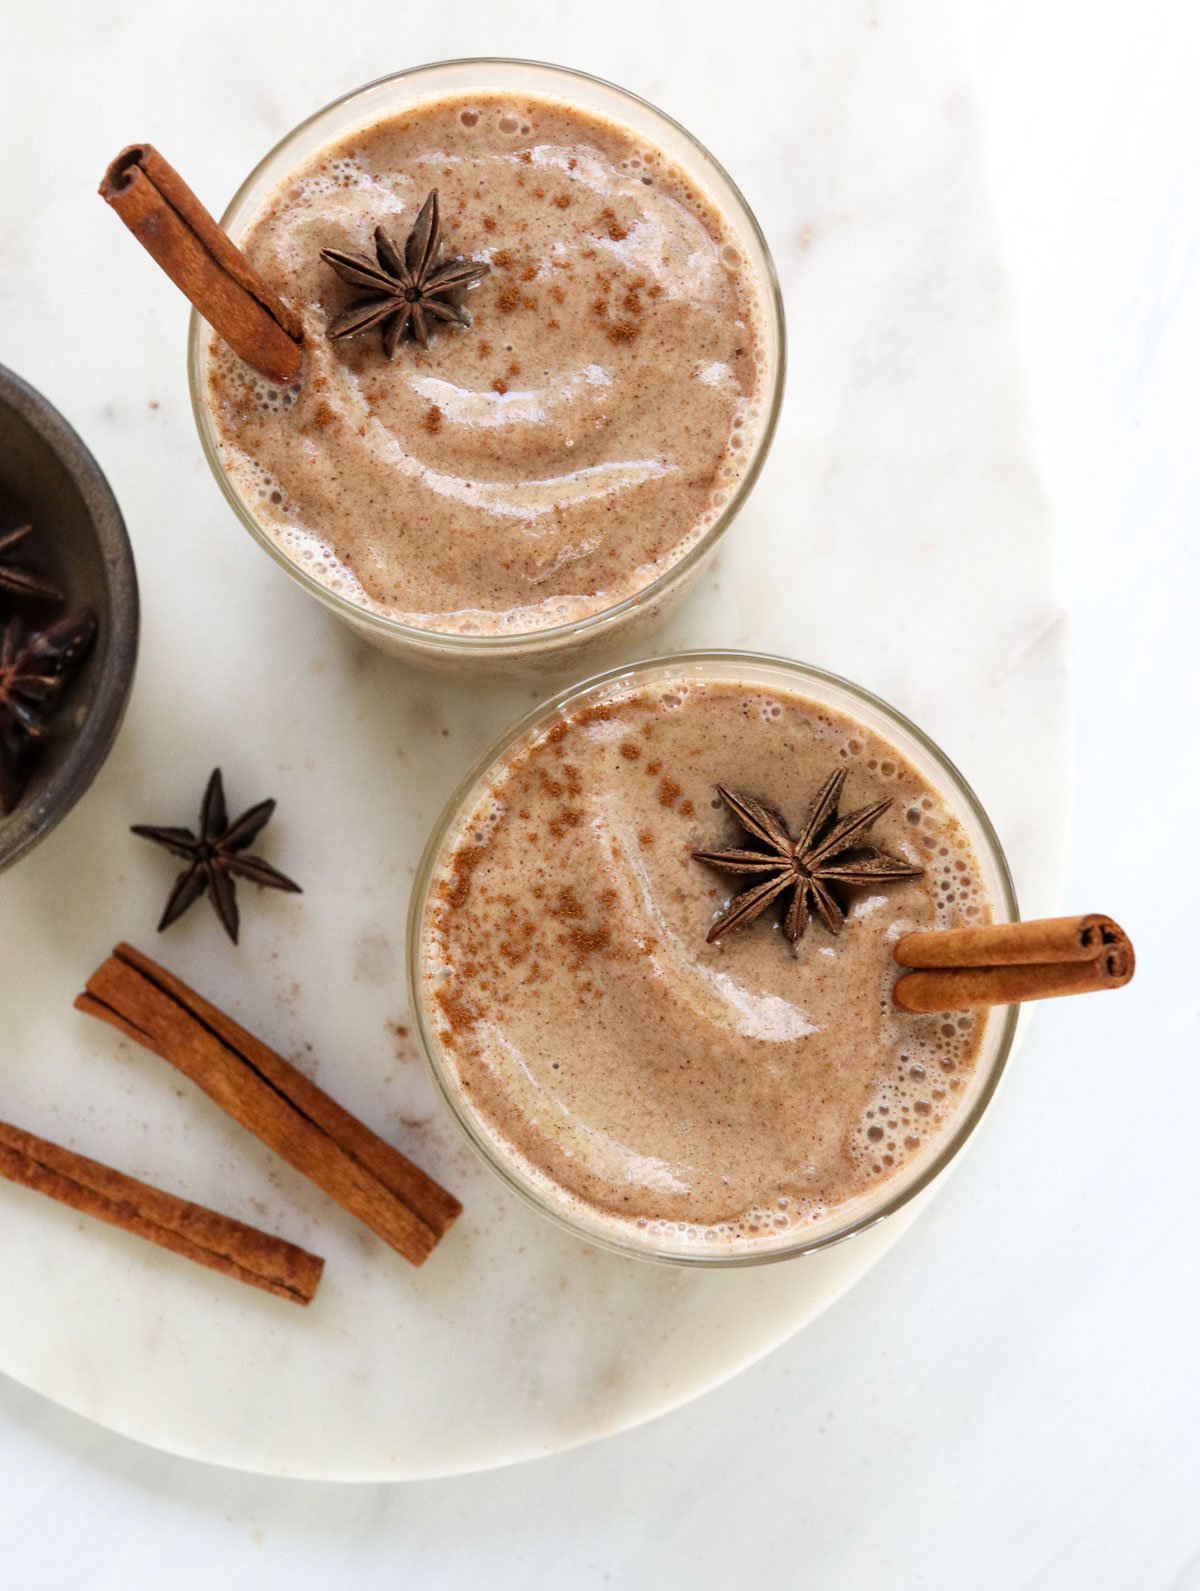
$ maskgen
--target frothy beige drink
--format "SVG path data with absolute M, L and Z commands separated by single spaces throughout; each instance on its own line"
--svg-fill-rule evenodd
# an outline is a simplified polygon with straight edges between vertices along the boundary
M 207 394 L 223 463 L 251 512 L 288 554 L 332 590 L 374 612 L 446 634 L 517 635 L 585 619 L 633 597 L 678 563 L 714 523 L 748 466 L 765 422 L 764 302 L 732 231 L 681 170 L 633 130 L 559 101 L 495 93 L 425 101 L 321 150 L 288 176 L 239 243 L 263 278 L 299 311 L 305 328 L 305 373 L 295 392 L 272 391 L 216 340 L 211 344 Z M 372 254 L 379 224 L 402 243 L 428 192 L 437 189 L 446 251 L 490 264 L 489 275 L 463 295 L 473 326 L 438 329 L 426 351 L 405 339 L 389 363 L 377 332 L 331 343 L 326 328 L 355 295 L 319 258 L 322 248 Z
M 476 800 L 454 825 L 435 867 L 422 926 L 420 1000 L 445 1079 L 477 1133 L 548 1203 L 603 1235 L 735 1251 L 829 1222 L 904 1175 L 949 1133 L 971 1088 L 985 1017 L 909 1016 L 894 1007 L 892 945 L 904 932 L 989 921 L 992 907 L 979 861 L 946 798 L 885 738 L 837 711 L 786 691 L 703 678 L 653 687 L 624 681 L 519 747 L 487 777 Z M 705 936 L 747 879 L 731 878 L 694 859 L 692 853 L 754 844 L 734 824 L 715 787 L 733 783 L 786 816 L 794 833 L 833 770 L 845 771 L 841 812 L 892 800 L 858 844 L 877 847 L 923 873 L 853 890 L 831 885 L 848 916 L 836 936 L 815 916 L 793 954 L 775 908 L 713 944 Z

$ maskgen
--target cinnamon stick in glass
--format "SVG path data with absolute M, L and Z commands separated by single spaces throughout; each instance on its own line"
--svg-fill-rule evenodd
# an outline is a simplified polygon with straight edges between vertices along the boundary
M 87 991 L 75 1000 L 76 1008 L 102 1019 L 179 1069 L 234 1118 L 414 1265 L 422 1264 L 461 1212 L 461 1203 L 393 1147 L 352 1116 L 288 1062 L 167 971 L 127 944 L 121 944 L 87 983 Z
M 136 1235 L 171 1252 L 244 1283 L 305 1306 L 311 1303 L 322 1275 L 324 1260 L 286 1241 L 201 1206 L 189 1202 L 9 1124 L 0 1122 L 0 1177 L 43 1194 L 82 1213 Z
M 1021 1002 L 1121 987 L 1132 978 L 1135 968 L 1134 950 L 1126 934 L 1110 917 L 1091 915 L 909 934 L 896 942 L 894 960 L 912 970 L 898 980 L 893 990 L 895 1002 L 907 1011 L 930 1013 Z
M 148 143 L 126 147 L 108 166 L 98 191 L 207 322 L 243 360 L 271 381 L 287 386 L 297 381 L 301 374 L 303 333 L 299 319 L 287 304 L 271 290 L 170 164 Z

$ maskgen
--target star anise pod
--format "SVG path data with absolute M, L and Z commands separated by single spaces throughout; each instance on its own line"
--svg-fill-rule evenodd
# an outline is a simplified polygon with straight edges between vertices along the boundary
M 12 812 L 27 782 L 37 746 L 48 736 L 52 715 L 70 678 L 94 638 L 96 623 L 93 613 L 85 608 L 60 620 L 45 629 L 26 636 L 19 619 L 11 618 L 0 636 L 0 813 Z
M 201 804 L 198 835 L 185 828 L 135 825 L 131 831 L 160 845 L 189 864 L 173 886 L 157 929 L 160 933 L 172 924 L 199 898 L 210 891 L 214 910 L 232 941 L 237 944 L 240 918 L 235 889 L 235 876 L 262 886 L 300 893 L 301 887 L 259 857 L 244 855 L 245 850 L 265 826 L 275 810 L 275 800 L 266 800 L 245 811 L 232 825 L 228 822 L 222 775 L 219 768 L 212 772 Z
M 390 360 L 407 329 L 423 348 L 428 346 L 431 322 L 446 322 L 468 327 L 471 320 L 453 296 L 490 272 L 490 264 L 456 257 L 439 263 L 440 229 L 437 190 L 428 195 L 402 249 L 382 226 L 376 226 L 374 236 L 377 262 L 355 252 L 324 248 L 319 255 L 345 283 L 366 289 L 368 295 L 354 302 L 332 320 L 326 335 L 336 341 L 380 326 L 385 354 Z
M 893 804 L 890 797 L 840 818 L 837 808 L 847 771 L 836 770 L 816 795 L 799 838 L 792 838 L 780 814 L 752 797 L 718 785 L 718 792 L 742 828 L 764 848 L 693 852 L 694 859 L 731 874 L 764 874 L 763 880 L 740 893 L 713 923 L 706 938 L 710 943 L 755 920 L 776 898 L 793 891 L 783 923 L 785 936 L 794 945 L 805 933 L 810 913 L 815 911 L 831 934 L 839 933 L 846 913 L 835 892 L 843 887 L 867 887 L 923 875 L 923 869 L 873 847 L 857 847 L 851 843 Z
M 8 554 L 32 533 L 32 525 L 26 524 L 0 537 L 0 587 L 19 596 L 54 601 L 63 601 L 62 594 L 51 582 L 42 579 L 23 566 L 10 563 Z

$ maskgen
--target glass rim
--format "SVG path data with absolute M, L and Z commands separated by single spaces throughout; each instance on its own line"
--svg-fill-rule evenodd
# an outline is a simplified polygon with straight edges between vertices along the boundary
M 482 1158 L 507 1185 L 541 1213 L 578 1238 L 627 1257 L 697 1268 L 735 1268 L 773 1263 L 827 1249 L 879 1224 L 907 1206 L 946 1170 L 975 1131 L 994 1096 L 1013 1048 L 1020 1006 L 995 1007 L 1000 1026 L 987 1069 L 976 1096 L 929 1159 L 883 1203 L 826 1232 L 760 1252 L 660 1252 L 587 1227 L 541 1194 L 477 1127 L 445 1075 L 420 995 L 423 926 L 434 867 L 453 824 L 485 773 L 522 738 L 568 706 L 616 680 L 641 676 L 657 669 L 729 663 L 781 669 L 801 683 L 806 680 L 849 693 L 910 736 L 930 756 L 978 827 L 999 881 L 999 906 L 1009 921 L 1019 921 L 1019 908 L 1008 860 L 986 809 L 959 769 L 930 736 L 893 705 L 858 684 L 828 670 L 778 655 L 726 648 L 671 652 L 612 667 L 563 689 L 519 719 L 473 763 L 446 802 L 430 834 L 415 875 L 408 912 L 406 958 L 410 1010 L 426 1067 L 456 1123 Z
M 482 656 L 524 655 L 580 642 L 670 592 L 715 547 L 743 507 L 770 452 L 782 407 L 787 365 L 786 325 L 781 287 L 772 254 L 756 216 L 736 182 L 700 140 L 672 116 L 638 94 L 595 74 L 539 60 L 499 56 L 471 56 L 434 61 L 377 77 L 321 106 L 276 141 L 246 176 L 222 212 L 220 224 L 223 229 L 265 169 L 319 120 L 377 89 L 451 68 L 491 67 L 527 69 L 590 83 L 640 107 L 674 130 L 728 187 L 739 217 L 763 257 L 760 287 L 766 319 L 774 334 L 775 349 L 765 417 L 745 469 L 718 516 L 687 551 L 647 585 L 613 605 L 579 619 L 525 632 L 479 635 L 410 624 L 367 608 L 331 589 L 290 558 L 250 512 L 225 467 L 202 390 L 207 324 L 194 307 L 189 318 L 187 369 L 192 412 L 206 461 L 228 503 L 253 537 L 298 583 L 342 618 L 384 637 L 404 642 L 418 649 Z

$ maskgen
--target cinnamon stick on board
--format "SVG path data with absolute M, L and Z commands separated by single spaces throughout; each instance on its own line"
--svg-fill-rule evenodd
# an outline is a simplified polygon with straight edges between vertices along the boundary
M 413 1264 L 421 1265 L 462 1211 L 458 1200 L 339 1105 L 290 1064 L 183 983 L 128 944 L 121 944 L 87 983 L 87 992 L 75 999 L 76 1008 L 98 1017 L 177 1067 L 234 1118 Z
M 1134 950 L 1126 934 L 1110 917 L 1091 915 L 909 934 L 898 941 L 894 950 L 895 961 L 914 970 L 898 979 L 893 992 L 896 1003 L 910 1012 L 930 1013 L 1021 1002 L 1120 987 L 1132 978 L 1135 968 Z
M 0 1176 L 244 1283 L 305 1306 L 311 1303 L 322 1275 L 324 1260 L 290 1243 L 211 1210 L 189 1202 L 10 1125 L 0 1121 Z
M 207 322 L 242 359 L 273 382 L 288 386 L 300 378 L 303 332 L 297 315 L 270 289 L 170 164 L 148 143 L 128 146 L 109 164 L 98 191 Z

